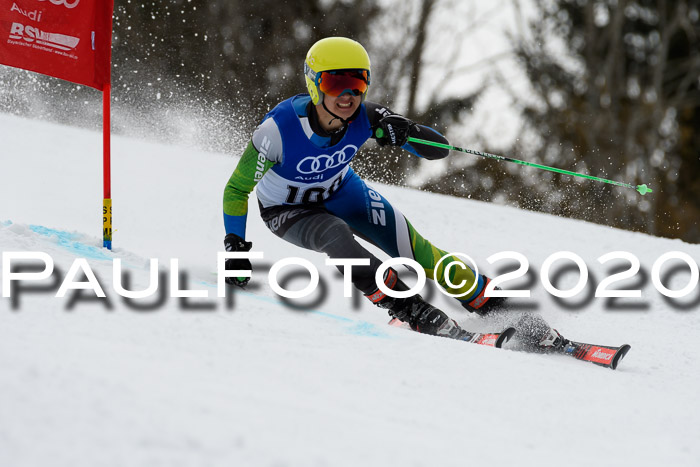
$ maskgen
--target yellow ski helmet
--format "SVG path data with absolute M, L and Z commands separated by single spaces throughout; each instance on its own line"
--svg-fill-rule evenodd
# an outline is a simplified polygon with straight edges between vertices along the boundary
M 323 101 L 323 94 L 319 86 L 321 72 L 337 70 L 366 70 L 367 84 L 369 86 L 370 64 L 369 55 L 360 43 L 346 37 L 329 37 L 320 40 L 311 47 L 307 53 L 304 66 L 305 79 L 308 91 L 314 105 Z M 362 101 L 366 98 L 367 89 L 362 94 Z

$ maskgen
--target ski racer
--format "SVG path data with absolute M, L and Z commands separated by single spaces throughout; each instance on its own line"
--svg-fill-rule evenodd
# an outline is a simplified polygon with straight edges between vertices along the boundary
M 370 137 L 382 145 L 397 146 L 419 157 L 430 160 L 446 158 L 448 150 L 425 145 L 407 143 L 408 136 L 448 144 L 446 138 L 434 129 L 414 122 L 379 104 L 365 100 L 371 81 L 370 57 L 360 43 L 344 37 L 329 37 L 316 42 L 308 51 L 304 65 L 304 73 L 308 94 L 300 94 L 283 101 L 265 116 L 255 131 L 225 189 L 223 203 L 226 234 L 224 242 L 227 251 L 250 251 L 253 242 L 246 241 L 246 221 L 249 195 L 255 187 L 262 218 L 268 228 L 281 239 L 300 247 L 324 253 L 331 258 L 358 258 L 367 260 L 368 265 L 352 267 L 352 284 L 375 304 L 386 309 L 391 316 L 409 324 L 411 328 L 422 333 L 459 339 L 468 334 L 443 312 L 428 303 L 418 294 L 408 298 L 394 298 L 379 291 L 374 276 L 381 262 L 354 238 L 360 237 L 375 245 L 392 257 L 405 257 L 417 261 L 429 278 L 437 277 L 439 285 L 455 296 L 473 289 L 471 293 L 457 299 L 465 309 L 481 314 L 503 305 L 503 298 L 487 298 L 484 294 L 489 278 L 476 274 L 457 257 L 451 256 L 439 264 L 439 260 L 448 254 L 423 237 L 392 203 L 358 176 L 348 165 L 359 149 Z M 387 269 L 383 282 L 390 290 L 408 290 L 395 269 Z M 252 269 L 248 259 L 227 259 L 226 269 Z M 250 278 L 227 277 L 227 282 L 244 287 Z M 459 262 L 461 267 L 444 268 L 449 262 Z M 377 137 L 377 129 L 381 129 L 384 137 Z

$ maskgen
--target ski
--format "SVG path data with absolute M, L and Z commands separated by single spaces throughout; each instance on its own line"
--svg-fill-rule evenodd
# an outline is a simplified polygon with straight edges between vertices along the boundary
M 468 342 L 497 348 L 501 348 L 515 333 L 515 328 L 509 327 L 498 333 L 482 333 L 467 331 L 458 339 Z M 403 322 L 393 317 L 388 324 L 395 327 L 399 327 L 405 329 L 412 330 L 408 323 Z
M 568 341 L 558 352 L 574 357 L 579 360 L 586 361 L 605 367 L 615 370 L 619 363 L 631 348 L 627 343 L 621 346 L 606 346 L 589 344 L 572 341 Z
M 516 331 L 515 328 L 509 327 L 499 333 L 468 333 L 474 335 L 468 342 L 489 346 L 497 348 L 502 348 L 503 344 L 509 341 Z
M 525 313 L 515 320 L 513 326 L 516 329 L 513 350 L 546 354 L 550 353 L 567 355 L 579 360 L 586 361 L 615 370 L 632 346 L 626 344 L 619 346 L 609 346 L 588 344 L 567 339 L 549 325 L 540 315 Z

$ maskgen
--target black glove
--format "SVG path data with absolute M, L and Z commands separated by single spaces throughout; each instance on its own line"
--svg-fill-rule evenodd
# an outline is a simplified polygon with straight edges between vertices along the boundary
M 377 139 L 378 144 L 383 145 L 390 145 L 400 147 L 407 143 L 411 128 L 417 126 L 414 122 L 407 118 L 400 115 L 389 115 L 383 118 L 378 122 L 383 133 L 382 137 Z
M 227 234 L 224 240 L 225 248 L 227 252 L 235 252 L 250 251 L 252 247 L 252 242 L 248 242 L 244 240 L 236 234 Z M 225 270 L 252 270 L 252 266 L 250 260 L 246 258 L 231 258 L 225 260 Z M 249 277 L 226 277 L 225 279 L 226 283 L 242 287 L 248 283 L 250 279 Z

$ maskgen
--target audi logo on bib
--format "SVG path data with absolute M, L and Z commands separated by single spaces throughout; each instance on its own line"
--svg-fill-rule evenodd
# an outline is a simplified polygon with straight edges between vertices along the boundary
M 80 0 L 47 0 L 51 3 L 55 5 L 62 5 L 69 9 L 75 8 L 78 4 L 79 4 Z M 46 0 L 39 0 L 40 2 L 43 1 L 48 1 Z
M 353 145 L 348 145 L 331 155 L 320 155 L 315 157 L 311 156 L 305 158 L 300 161 L 297 166 L 297 172 L 304 174 L 316 174 L 321 173 L 327 170 L 339 167 L 349 162 L 357 151 L 357 147 Z

